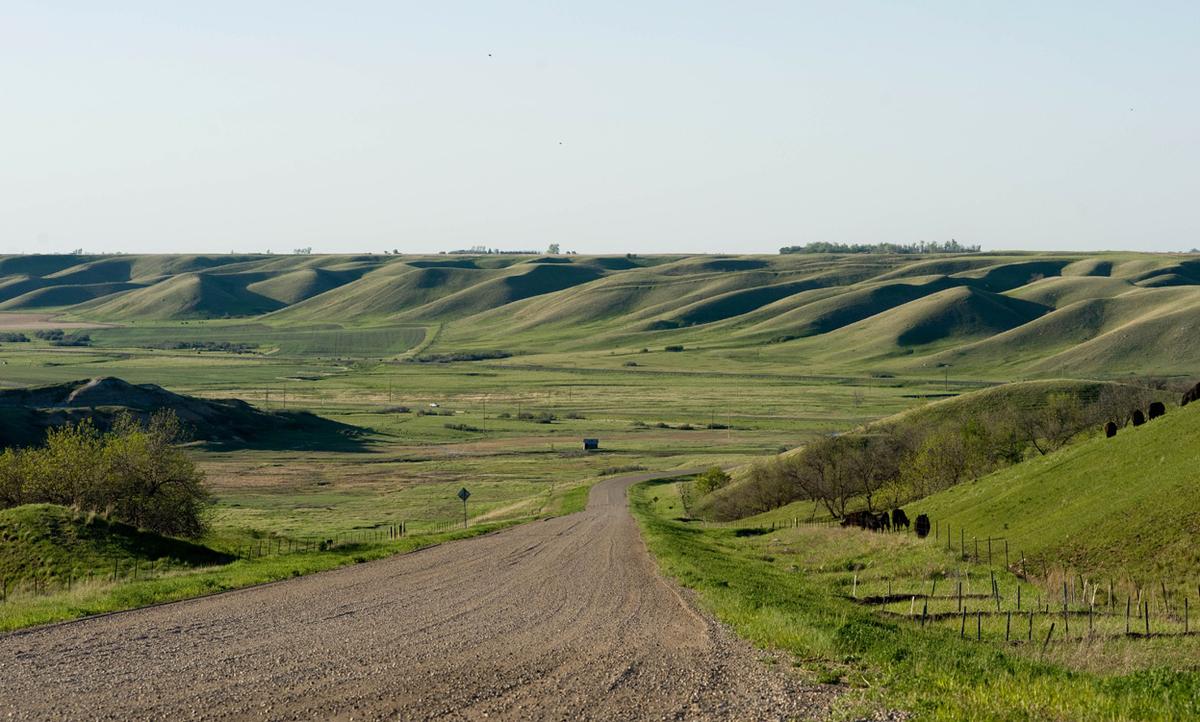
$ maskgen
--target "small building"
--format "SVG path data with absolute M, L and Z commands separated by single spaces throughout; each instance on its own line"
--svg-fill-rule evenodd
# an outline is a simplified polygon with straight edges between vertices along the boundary
M 599 449 L 599 440 L 595 438 L 584 438 L 583 441 L 583 446 L 585 451 L 595 451 Z

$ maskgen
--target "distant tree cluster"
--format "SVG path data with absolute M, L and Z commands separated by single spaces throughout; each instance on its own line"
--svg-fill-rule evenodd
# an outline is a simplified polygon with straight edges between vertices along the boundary
M 766 511 L 799 499 L 819 501 L 833 517 L 841 518 L 853 507 L 864 504 L 868 511 L 886 510 L 1017 463 L 1031 456 L 1050 454 L 1112 419 L 1124 425 L 1131 408 L 1143 408 L 1154 391 L 1146 388 L 1108 389 L 1090 399 L 1066 392 L 1052 394 L 1036 405 L 1009 403 L 988 408 L 978 408 L 959 416 L 875 425 L 857 432 L 820 438 L 796 452 L 753 465 L 738 494 L 716 500 L 713 509 L 720 518 L 733 518 Z
M 923 242 L 904 244 L 889 243 L 863 244 L 851 244 L 832 242 L 813 242 L 798 246 L 788 246 L 780 249 L 780 254 L 900 254 L 905 255 L 978 253 L 982 248 L 978 245 L 963 245 L 952 239 L 946 242 Z
M 62 329 L 44 329 L 35 332 L 35 336 L 40 339 L 48 342 L 54 346 L 66 347 L 85 346 L 92 346 L 91 336 L 85 333 L 66 334 Z
M 445 253 L 453 255 L 537 255 L 540 253 L 535 250 L 504 250 L 496 248 L 491 248 L 480 245 L 464 249 L 453 250 Z
M 129 413 L 118 416 L 109 432 L 103 434 L 88 420 L 49 430 L 44 447 L 4 450 L 0 455 L 0 509 L 32 503 L 52 503 L 101 514 L 163 534 L 198 537 L 206 530 L 207 512 L 212 501 L 203 484 L 204 475 L 177 445 L 185 438 L 179 419 L 172 411 L 160 411 L 144 425 Z
M 20 332 L 0 332 L 0 343 L 6 342 L 7 343 L 26 343 L 30 341 L 29 337 Z

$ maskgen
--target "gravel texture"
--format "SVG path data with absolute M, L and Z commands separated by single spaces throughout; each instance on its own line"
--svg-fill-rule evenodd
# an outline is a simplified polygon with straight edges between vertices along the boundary
M 593 487 L 587 511 L 371 563 L 209 597 L 0 636 L 0 718 L 81 720 L 90 719 L 535 719 L 539 720 L 804 719 L 824 717 L 837 691 L 803 683 L 785 662 L 764 664 L 759 653 L 691 605 L 678 588 L 658 575 L 625 504 L 628 485 L 654 476 L 645 474 L 608 479 Z

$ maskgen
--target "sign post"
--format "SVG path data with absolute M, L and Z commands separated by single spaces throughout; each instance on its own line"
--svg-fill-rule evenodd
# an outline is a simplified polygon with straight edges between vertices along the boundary
M 467 500 L 470 496 L 470 492 L 465 487 L 460 489 L 457 495 L 463 502 L 464 516 L 464 529 L 466 529 L 468 525 L 467 506 Z

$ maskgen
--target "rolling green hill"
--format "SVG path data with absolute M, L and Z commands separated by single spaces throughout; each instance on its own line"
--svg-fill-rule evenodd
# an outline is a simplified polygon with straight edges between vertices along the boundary
M 1195 471 L 1200 465 L 1200 449 L 1194 441 L 1200 434 L 1200 407 L 1187 406 L 1143 426 L 1125 428 L 1112 439 L 1098 437 L 947 490 L 909 505 L 910 512 L 924 513 L 955 530 L 965 529 L 968 536 L 1006 538 L 1015 557 L 1022 553 L 1052 566 L 1057 564 L 1099 576 L 1136 579 L 1155 586 L 1162 580 L 1169 586 L 1200 579 L 1200 551 L 1193 542 L 1200 533 L 1200 518 L 1193 511 L 1200 493 Z
M 822 373 L 938 374 L 947 367 L 958 377 L 1005 378 L 1064 375 L 1192 374 L 1200 357 L 1200 345 L 1187 330 L 1200 313 L 1200 259 L 1187 255 L 1149 254 L 980 253 L 954 256 L 793 254 L 774 256 L 393 256 L 389 255 L 69 256 L 0 256 L 0 312 L 54 311 L 70 318 L 120 324 L 234 318 L 255 319 L 276 328 L 332 323 L 344 328 L 395 325 L 432 328 L 426 351 L 446 353 L 501 349 L 524 355 L 682 345 L 698 353 L 752 350 L 756 362 Z

